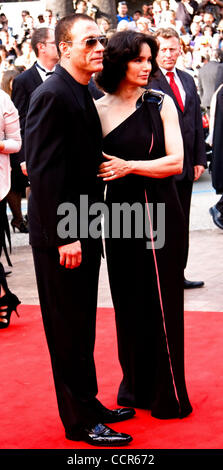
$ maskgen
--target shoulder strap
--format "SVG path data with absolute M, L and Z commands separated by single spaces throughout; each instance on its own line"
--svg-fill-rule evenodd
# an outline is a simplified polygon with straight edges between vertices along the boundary
M 136 107 L 139 108 L 142 106 L 145 108 L 147 114 L 152 128 L 153 138 L 153 146 L 150 155 L 150 159 L 158 158 L 166 154 L 165 147 L 165 141 L 164 136 L 163 125 L 160 112 L 165 94 L 161 91 L 149 89 L 144 92 L 136 103 Z
M 145 91 L 137 101 L 136 106 L 136 108 L 139 108 L 142 104 L 145 101 L 151 103 L 155 103 L 158 107 L 159 111 L 161 110 L 165 94 L 161 91 L 156 90 L 152 89 L 149 89 Z

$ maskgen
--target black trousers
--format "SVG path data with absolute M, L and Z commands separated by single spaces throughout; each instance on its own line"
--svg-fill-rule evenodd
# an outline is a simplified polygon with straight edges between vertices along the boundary
M 185 219 L 185 238 L 184 259 L 184 270 L 186 267 L 188 258 L 189 246 L 189 235 L 190 217 L 191 197 L 192 195 L 193 181 L 191 181 L 186 178 L 185 178 L 181 180 L 176 180 L 176 184 L 177 190 L 184 215 Z
M 87 424 L 96 424 L 99 419 L 98 409 L 101 403 L 96 399 L 97 389 L 97 383 L 94 359 L 93 355 L 94 351 L 98 281 L 101 252 L 101 244 L 97 241 L 92 241 L 91 246 L 82 247 L 82 253 L 83 259 L 80 267 L 71 270 L 59 265 L 59 256 L 57 247 L 47 248 L 32 247 L 41 308 L 46 337 L 50 354 L 60 417 L 64 425 L 65 430 L 74 434 Z

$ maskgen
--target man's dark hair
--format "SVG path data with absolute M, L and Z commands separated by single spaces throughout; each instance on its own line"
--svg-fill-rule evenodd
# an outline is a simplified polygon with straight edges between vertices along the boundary
M 76 22 L 80 20 L 87 21 L 92 21 L 95 23 L 94 19 L 89 16 L 85 14 L 74 14 L 68 15 L 64 17 L 60 20 L 58 22 L 55 29 L 55 41 L 57 48 L 59 56 L 61 55 L 59 48 L 59 43 L 62 41 L 67 42 L 65 41 L 70 41 L 72 40 L 71 35 L 71 30 L 73 26 Z
M 37 44 L 40 43 L 45 43 L 45 42 L 48 38 L 48 36 L 49 28 L 45 27 L 42 27 L 35 30 L 32 35 L 31 40 L 32 49 L 33 49 L 37 57 L 38 57 L 38 49 Z
M 157 70 L 156 58 L 158 50 L 158 46 L 156 40 L 151 36 L 129 30 L 115 33 L 110 39 L 104 53 L 103 65 L 104 67 L 102 71 L 97 74 L 95 78 L 98 85 L 101 88 L 105 91 L 112 94 L 116 92 L 120 83 L 125 77 L 128 65 L 129 62 L 139 56 L 142 45 L 146 44 L 150 47 L 152 56 L 151 62 L 152 66 L 151 76 L 153 76 Z

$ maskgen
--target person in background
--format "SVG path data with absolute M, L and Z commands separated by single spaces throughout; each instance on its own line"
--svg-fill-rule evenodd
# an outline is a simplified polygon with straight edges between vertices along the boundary
M 159 27 L 163 27 L 165 28 L 170 27 L 175 28 L 179 35 L 185 35 L 186 33 L 186 31 L 181 20 L 176 20 L 176 12 L 172 10 L 167 10 L 163 16 L 160 22 Z
M 217 80 L 217 76 L 220 83 L 223 83 L 223 63 L 222 65 L 223 57 L 223 51 L 219 50 L 212 50 L 212 55 L 209 61 L 201 67 L 198 71 L 198 90 L 201 102 L 201 106 L 207 110 L 208 115 L 210 115 L 210 108 L 211 100 L 215 91 L 216 91 L 218 87 Z
M 144 17 L 151 18 L 152 14 L 151 13 L 151 4 L 145 3 L 143 3 L 141 8 L 142 10 L 142 16 Z
M 126 1 L 122 1 L 118 3 L 118 9 L 117 7 L 118 14 L 116 16 L 118 23 L 123 20 L 125 20 L 129 22 L 133 21 L 133 19 L 128 13 L 128 6 Z
M 180 20 L 182 23 L 186 31 L 189 32 L 191 23 L 192 23 L 194 15 L 195 15 L 198 8 L 198 4 L 196 0 L 181 0 L 178 4 L 178 6 L 176 10 L 176 20 Z
M 123 19 L 120 21 L 119 22 L 117 26 L 116 31 L 124 31 L 129 29 L 129 25 L 132 23 L 126 20 L 127 19 Z
M 14 78 L 20 74 L 20 71 L 15 68 L 14 68 L 4 72 L 2 75 L 1 85 L 1 89 L 7 93 L 10 97 L 10 99 L 12 94 L 12 90 L 13 82 Z
M 146 34 L 151 34 L 152 26 L 151 20 L 147 18 L 143 17 L 142 17 L 138 19 L 136 23 L 137 28 L 136 28 L 138 32 L 140 32 Z
M 21 212 L 21 198 L 29 195 L 29 185 L 26 168 L 24 150 L 24 134 L 26 117 L 28 110 L 29 103 L 32 92 L 44 81 L 51 76 L 58 60 L 58 55 L 55 43 L 55 36 L 54 29 L 50 28 L 39 28 L 33 33 L 31 41 L 32 50 L 36 60 L 32 66 L 14 79 L 12 89 L 12 100 L 19 112 L 22 141 L 22 147 L 15 160 L 11 156 L 11 163 L 15 171 L 15 176 L 8 200 L 14 217 L 12 221 L 12 226 L 21 232 L 28 232 L 27 223 L 24 219 Z
M 9 154 L 14 153 L 19 151 L 21 147 L 21 141 L 18 112 L 8 95 L 2 90 L 0 90 L 0 257 L 3 250 L 4 251 L 9 265 L 11 265 L 11 262 L 7 252 L 6 241 L 6 237 L 8 238 L 10 246 L 10 234 L 6 209 L 6 198 L 10 189 L 11 181 L 11 176 L 10 159 Z M 0 329 L 4 329 L 9 326 L 12 312 L 15 311 L 20 302 L 16 295 L 9 290 L 4 269 L 2 263 L 0 263 Z
M 87 1 L 83 0 L 79 0 L 76 2 L 76 6 L 75 13 L 78 14 L 86 14 L 87 10 Z
M 26 68 L 24 69 L 29 69 L 34 64 L 35 60 L 35 55 L 32 49 L 31 40 L 31 38 L 28 38 L 24 40 L 21 46 L 21 55 L 17 56 L 17 57 L 14 62 L 15 66 L 23 66 Z
M 1 77 L 3 73 L 10 68 L 10 65 L 8 59 L 8 52 L 5 45 L 1 44 L 0 45 L 0 75 Z
M 44 22 L 41 26 L 41 27 L 54 28 L 55 28 L 56 22 L 56 18 L 53 17 L 53 13 L 51 9 L 46 9 L 43 14 Z
M 137 26 L 137 22 L 142 16 L 142 12 L 140 10 L 136 10 L 133 14 L 133 20 L 129 22 L 129 29 L 134 30 L 136 30 Z
M 162 91 L 172 97 L 177 108 L 179 119 L 184 145 L 184 161 L 183 172 L 175 177 L 178 196 L 182 206 L 185 218 L 185 239 L 184 262 L 184 267 L 186 270 L 189 247 L 189 231 L 190 211 L 193 182 L 198 180 L 204 171 L 207 163 L 200 105 L 200 100 L 198 95 L 193 77 L 185 71 L 176 68 L 176 64 L 181 52 L 181 47 L 179 35 L 173 28 L 161 28 L 156 31 L 156 36 L 159 46 L 159 51 L 157 57 L 157 61 L 159 66 L 159 70 L 149 86 Z M 203 287 L 204 281 L 191 281 L 184 278 L 184 289 Z
M 209 135 L 207 140 L 208 144 L 212 146 L 211 174 L 212 180 L 212 184 L 217 194 L 221 194 L 219 201 L 213 206 L 209 210 L 209 211 L 216 226 L 222 230 L 223 230 L 223 151 L 222 153 L 223 145 L 223 135 L 222 131 L 223 127 L 223 83 L 218 88 L 213 95 L 211 102 L 210 111 Z
M 223 49 L 223 19 L 221 19 L 218 24 L 216 30 L 216 32 L 213 37 L 212 45 L 213 49 Z
M 106 36 L 108 35 L 111 28 L 111 24 L 109 20 L 107 19 L 108 18 L 102 17 L 97 20 L 97 23 L 101 32 L 101 34 Z

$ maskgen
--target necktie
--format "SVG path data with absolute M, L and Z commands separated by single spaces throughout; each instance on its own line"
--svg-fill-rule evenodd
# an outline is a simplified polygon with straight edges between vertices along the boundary
M 179 89 L 174 79 L 174 72 L 167 72 L 167 74 L 166 74 L 170 79 L 170 83 L 169 83 L 172 90 L 176 98 L 182 112 L 184 111 L 184 107 L 182 99 L 180 93 Z

